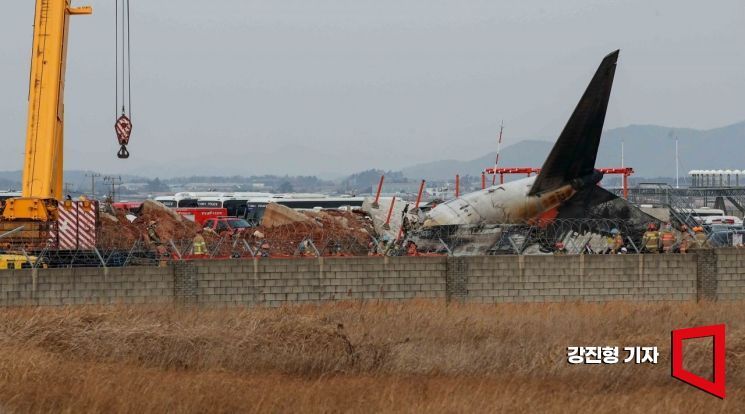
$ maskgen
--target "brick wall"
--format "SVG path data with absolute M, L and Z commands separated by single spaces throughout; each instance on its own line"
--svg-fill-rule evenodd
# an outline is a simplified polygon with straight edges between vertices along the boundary
M 384 257 L 202 261 L 175 264 L 162 268 L 154 267 L 49 269 L 0 271 L 0 306 L 137 303 L 175 303 L 205 306 L 270 305 L 340 300 L 402 300 L 416 298 L 428 298 L 473 303 L 560 301 L 595 301 L 628 300 L 638 301 L 745 300 L 745 251 L 728 249 L 706 251 L 685 255 L 490 256 L 486 257 Z

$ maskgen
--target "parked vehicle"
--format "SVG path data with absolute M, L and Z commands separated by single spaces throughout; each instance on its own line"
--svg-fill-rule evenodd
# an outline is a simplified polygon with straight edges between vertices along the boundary
M 39 259 L 34 256 L 26 256 L 21 254 L 7 253 L 0 253 L 0 270 L 6 270 L 21 269 L 32 268 L 34 263 Z M 43 263 L 41 267 L 47 267 Z
M 233 217 L 219 217 L 217 218 L 211 218 L 205 221 L 203 227 L 205 229 L 209 229 L 219 234 L 225 233 L 232 234 L 243 232 L 247 229 L 252 227 L 250 223 L 244 219 Z
M 711 247 L 726 247 L 741 246 L 745 240 L 745 230 L 726 230 L 722 231 L 717 231 L 711 234 L 709 238 L 709 243 Z

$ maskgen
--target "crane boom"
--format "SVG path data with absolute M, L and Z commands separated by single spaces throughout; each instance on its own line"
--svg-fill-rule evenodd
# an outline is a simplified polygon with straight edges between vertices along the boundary
M 28 105 L 28 114 L 25 156 L 22 184 L 22 198 L 8 200 L 3 216 L 7 220 L 32 220 L 45 221 L 54 220 L 57 201 L 63 198 L 64 93 L 69 19 L 70 15 L 85 15 L 93 13 L 91 7 L 71 7 L 71 0 L 36 0 Z

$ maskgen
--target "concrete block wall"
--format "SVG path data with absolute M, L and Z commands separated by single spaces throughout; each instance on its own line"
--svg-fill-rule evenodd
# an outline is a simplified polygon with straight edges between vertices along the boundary
M 467 258 L 468 289 L 467 301 L 480 303 L 519 302 L 594 301 L 627 300 L 696 300 L 696 255 L 618 255 L 614 256 L 588 255 L 583 256 L 496 256 Z
M 418 298 L 445 298 L 445 281 L 443 277 L 447 263 L 447 257 L 425 258 L 366 258 L 279 259 L 263 260 L 210 262 L 197 262 L 196 293 L 199 304 L 220 306 L 229 305 L 255 305 L 260 304 L 273 306 L 288 303 L 303 303 L 336 300 L 400 300 Z
M 645 301 L 745 300 L 745 250 L 728 249 L 679 255 L 494 256 L 482 257 L 385 257 L 235 260 L 182 262 L 163 267 L 48 269 L 0 271 L 0 306 L 101 304 L 172 303 L 206 306 L 278 305 L 343 300 L 400 300 L 423 298 L 473 303 L 585 301 L 609 301 L 620 300 Z
M 715 273 L 715 285 L 707 288 L 714 291 L 716 300 L 742 300 L 745 296 L 745 250 L 739 249 L 724 249 L 715 251 L 715 258 L 714 262 L 716 266 Z
M 173 271 L 168 268 L 149 267 L 103 268 L 48 269 L 0 271 L 0 306 L 44 305 L 113 304 L 170 303 L 173 299 Z

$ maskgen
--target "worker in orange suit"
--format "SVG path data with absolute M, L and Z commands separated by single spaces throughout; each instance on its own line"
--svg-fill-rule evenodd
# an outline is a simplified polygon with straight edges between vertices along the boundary
M 660 232 L 660 240 L 662 247 L 664 253 L 672 253 L 673 247 L 677 240 L 675 235 L 672 230 L 670 223 L 665 223 L 662 228 Z
M 694 233 L 694 241 L 693 246 L 699 249 L 708 248 L 710 247 L 707 236 L 704 231 L 703 227 L 699 226 L 693 227 Z
M 685 224 L 684 224 L 680 226 L 681 237 L 679 249 L 679 250 L 681 254 L 686 254 L 688 250 L 690 245 L 691 237 Z

